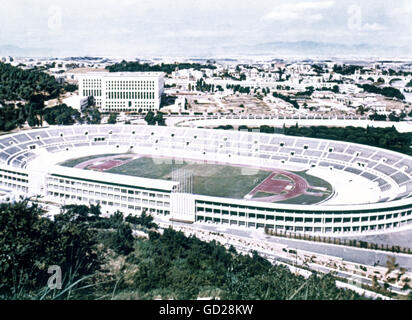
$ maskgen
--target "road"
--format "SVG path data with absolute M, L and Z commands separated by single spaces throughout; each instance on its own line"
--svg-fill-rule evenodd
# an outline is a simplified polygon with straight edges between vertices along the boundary
M 409 271 L 412 271 L 412 255 L 392 253 L 388 252 L 373 250 L 328 244 L 319 243 L 292 239 L 275 237 L 264 234 L 263 230 L 252 230 L 244 228 L 226 228 L 215 224 L 193 223 L 192 227 L 197 229 L 223 233 L 249 238 L 254 240 L 259 239 L 270 242 L 287 245 L 288 247 L 341 258 L 345 260 L 361 264 L 373 266 L 375 265 L 385 267 L 389 256 L 394 256 L 398 264 Z M 173 222 L 175 224 L 188 225 L 183 223 Z

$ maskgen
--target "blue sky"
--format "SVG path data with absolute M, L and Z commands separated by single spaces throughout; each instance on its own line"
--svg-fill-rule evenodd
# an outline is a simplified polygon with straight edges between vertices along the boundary
M 0 14 L 0 45 L 12 45 L 24 48 L 53 48 L 61 54 L 88 54 L 117 55 L 150 54 L 167 55 L 168 51 L 187 53 L 244 45 L 278 41 L 299 41 L 303 40 L 349 44 L 387 44 L 393 46 L 412 46 L 412 1 L 408 0 L 386 1 L 382 0 L 255 0 L 251 1 L 241 0 L 113 0 L 70 0 L 39 0 L 35 1 L 16 0 L 3 2 Z

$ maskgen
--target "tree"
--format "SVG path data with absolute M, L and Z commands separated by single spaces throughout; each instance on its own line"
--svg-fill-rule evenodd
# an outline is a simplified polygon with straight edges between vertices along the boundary
M 0 130 L 8 131 L 14 129 L 17 125 L 21 125 L 27 121 L 30 126 L 37 126 L 42 124 L 45 105 L 44 102 L 48 100 L 58 98 L 62 92 L 74 90 L 76 86 L 69 84 L 59 84 L 54 77 L 47 74 L 36 67 L 30 69 L 24 70 L 19 67 L 15 67 L 8 64 L 0 63 L 0 105 L 6 105 L 1 101 L 17 101 L 17 107 L 10 105 L 16 110 L 12 110 L 8 106 L 0 108 Z
M 99 108 L 93 107 L 87 107 L 87 108 L 83 110 L 83 116 L 78 120 L 81 122 L 85 122 L 88 124 L 100 124 L 101 122 L 101 114 L 98 109 Z
M 95 104 L 94 98 L 93 96 L 89 96 L 88 98 L 87 96 L 87 106 L 90 107 L 94 106 Z
M 165 123 L 165 119 L 163 117 L 163 113 L 159 112 L 158 111 L 155 117 L 154 116 L 154 120 L 159 126 L 163 126 L 167 125 Z
M 396 98 L 400 100 L 404 100 L 405 96 L 397 89 L 392 87 L 385 87 L 381 88 L 373 85 L 365 84 L 363 85 L 359 85 L 357 86 L 361 88 L 366 92 L 373 93 L 382 95 L 386 97 L 392 98 Z
M 111 113 L 108 120 L 108 124 L 116 124 L 117 120 L 117 113 Z
M 389 120 L 393 122 L 399 122 L 400 120 L 400 118 L 394 113 L 396 112 L 393 112 L 389 114 Z
M 100 269 L 101 260 L 96 253 L 96 233 L 88 228 L 86 224 L 72 213 L 63 212 L 55 217 L 54 221 L 42 216 L 42 210 L 37 204 L 30 204 L 26 199 L 18 202 L 0 204 L 0 233 L 5 236 L 0 237 L 0 295 L 12 298 L 21 298 L 36 297 L 40 289 L 44 288 L 50 275 L 47 271 L 49 266 L 56 265 L 61 266 L 62 274 L 63 288 L 73 284 L 77 281 L 93 274 Z
M 153 222 L 153 218 L 152 216 L 147 214 L 147 210 L 143 210 L 143 211 L 140 216 L 128 215 L 125 219 L 125 221 L 136 225 L 140 225 L 148 229 L 153 229 L 151 228 L 158 229 L 158 225 Z
M 112 246 L 115 251 L 120 254 L 127 255 L 132 251 L 133 251 L 133 246 L 134 240 L 130 226 L 123 224 L 121 224 L 117 229 L 112 240 Z
M 357 108 L 356 113 L 360 113 L 358 114 L 363 115 L 365 114 L 365 107 L 361 105 Z
M 44 118 L 47 123 L 51 125 L 71 125 L 75 123 L 76 121 L 80 119 L 80 112 L 73 108 L 68 106 L 65 104 L 61 104 L 51 108 L 46 108 L 44 111 Z
M 160 126 L 165 126 L 165 120 L 163 117 L 163 113 L 159 112 L 155 115 L 153 111 L 149 111 L 146 116 L 145 119 L 148 125 L 156 125 L 156 123 Z
M 148 111 L 148 112 L 144 119 L 147 123 L 149 125 L 155 125 L 156 123 L 155 115 L 153 111 Z
M 78 90 L 78 86 L 74 84 L 65 84 L 64 86 L 64 90 L 67 92 L 73 92 L 77 90 Z
M 155 65 L 151 65 L 147 63 L 141 63 L 138 61 L 134 61 L 128 62 L 124 60 L 122 62 L 111 65 L 105 68 L 111 72 L 118 72 L 122 71 L 135 72 L 148 72 L 152 71 L 157 72 L 164 72 L 170 74 L 178 69 L 178 70 L 189 69 L 199 70 L 204 69 L 209 69 L 213 70 L 216 69 L 216 66 L 209 64 L 204 64 L 206 65 L 195 63 L 180 63 L 166 64 L 164 63 Z

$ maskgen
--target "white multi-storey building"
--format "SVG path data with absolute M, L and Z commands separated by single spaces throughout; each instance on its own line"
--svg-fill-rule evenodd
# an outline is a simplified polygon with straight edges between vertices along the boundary
M 89 73 L 78 76 L 79 84 L 79 94 L 81 98 L 93 96 L 96 106 L 100 108 L 102 112 L 136 112 L 140 111 L 145 112 L 152 110 L 159 110 L 162 96 L 164 89 L 164 74 L 161 72 L 119 72 L 115 73 Z

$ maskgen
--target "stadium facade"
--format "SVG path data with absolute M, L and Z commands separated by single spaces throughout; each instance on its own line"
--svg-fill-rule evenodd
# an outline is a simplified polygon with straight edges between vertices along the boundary
M 118 210 L 126 214 L 139 214 L 145 209 L 154 214 L 164 215 L 174 220 L 188 222 L 210 222 L 230 226 L 254 228 L 266 228 L 303 233 L 349 235 L 360 233 L 373 233 L 388 232 L 412 227 L 412 158 L 406 155 L 373 147 L 335 141 L 250 132 L 170 127 L 119 125 L 84 125 L 80 126 L 62 126 L 25 131 L 0 137 L 0 188 L 4 199 L 39 195 L 43 201 L 59 204 L 101 204 L 103 212 L 111 213 Z M 366 196 L 355 202 L 338 203 L 331 200 L 316 205 L 265 203 L 248 199 L 238 199 L 215 197 L 183 192 L 178 181 L 152 179 L 64 167 L 58 164 L 70 159 L 88 156 L 120 153 L 133 153 L 157 156 L 172 156 L 237 165 L 256 165 L 263 168 L 279 168 L 291 170 L 317 170 L 333 182 L 334 176 L 343 175 L 357 181 L 361 180 L 369 184 L 373 197 Z
M 80 99 L 89 97 L 93 97 L 96 105 L 103 112 L 137 112 L 140 110 L 144 112 L 156 110 L 160 108 L 161 99 L 164 89 L 164 72 L 116 72 L 114 73 L 90 73 L 79 75 L 78 79 L 79 85 L 79 93 Z

